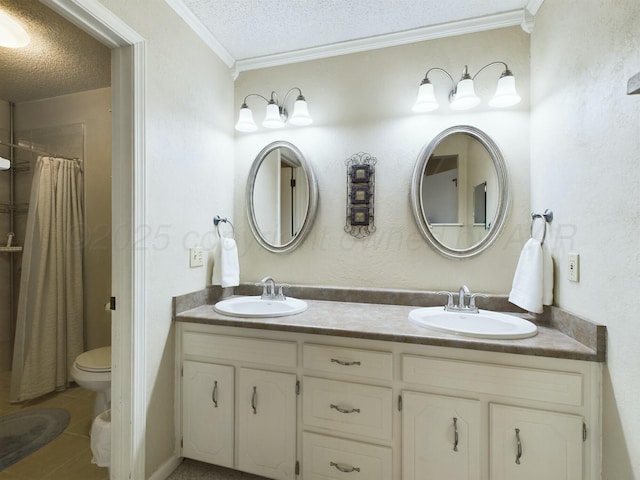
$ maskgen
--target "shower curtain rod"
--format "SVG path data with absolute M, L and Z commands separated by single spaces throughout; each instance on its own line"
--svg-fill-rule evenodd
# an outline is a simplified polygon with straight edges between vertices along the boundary
M 50 153 L 50 152 L 43 151 L 20 145 L 7 142 L 0 140 L 0 146 L 6 146 L 21 149 L 33 153 L 40 155 L 61 158 L 67 158 L 67 157 Z M 79 161 L 79 159 L 71 159 L 74 160 Z

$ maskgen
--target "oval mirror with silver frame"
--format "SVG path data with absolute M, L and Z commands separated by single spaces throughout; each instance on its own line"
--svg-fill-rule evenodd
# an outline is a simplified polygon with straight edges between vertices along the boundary
M 469 258 L 487 249 L 496 239 L 505 222 L 510 202 L 510 189 L 508 171 L 502 154 L 493 140 L 483 131 L 471 126 L 454 126 L 443 131 L 424 147 L 418 157 L 412 178 L 411 195 L 411 205 L 416 222 L 421 234 L 437 252 L 449 258 Z
M 246 191 L 246 201 L 249 224 L 253 235 L 261 246 L 274 253 L 282 253 L 289 252 L 299 246 L 311 229 L 316 213 L 318 197 L 318 190 L 315 176 L 311 167 L 300 150 L 294 145 L 285 141 L 277 141 L 267 145 L 256 156 L 249 173 Z

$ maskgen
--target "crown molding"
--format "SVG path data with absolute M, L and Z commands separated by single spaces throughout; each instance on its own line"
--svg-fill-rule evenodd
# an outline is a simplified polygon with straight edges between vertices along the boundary
M 183 2 L 182 0 L 164 0 L 187 24 L 205 43 L 229 68 L 234 68 L 235 60 L 230 54 L 218 41 L 212 34 Z
M 526 10 L 533 16 L 535 16 L 540 8 L 544 2 L 544 0 L 529 0 L 526 6 Z
M 325 58 L 402 45 L 429 40 L 507 27 L 521 25 L 523 18 L 523 10 L 516 10 L 499 14 L 420 28 L 362 39 L 355 40 L 277 54 L 240 60 L 236 61 L 235 72 L 240 72 L 289 64 Z
M 533 17 L 542 4 L 544 0 L 529 0 L 526 8 L 487 16 L 430 26 L 394 33 L 287 52 L 239 60 L 235 60 L 185 4 L 182 0 L 164 0 L 231 70 L 235 80 L 240 72 L 283 65 L 361 52 L 430 40 L 520 25 L 526 31 L 531 32 L 533 25 Z

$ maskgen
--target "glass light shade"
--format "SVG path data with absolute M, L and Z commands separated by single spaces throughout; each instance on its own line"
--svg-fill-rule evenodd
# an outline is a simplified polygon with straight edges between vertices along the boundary
M 274 129 L 284 127 L 284 122 L 280 115 L 280 111 L 279 106 L 275 103 L 269 103 L 267 106 L 265 118 L 262 124 L 266 128 L 270 128 Z
M 26 46 L 30 43 L 30 38 L 20 23 L 13 18 L 8 14 L 0 10 L 0 46 L 11 48 L 18 48 Z
M 10 168 L 11 164 L 11 163 L 9 160 L 2 157 L 0 157 L 0 170 L 7 170 Z
M 439 105 L 434 95 L 434 89 L 433 85 L 429 82 L 425 82 L 420 85 L 416 101 L 412 108 L 413 111 L 419 113 L 432 111 L 438 109 Z
M 489 102 L 489 106 L 499 108 L 504 108 L 518 104 L 521 100 L 521 98 L 517 92 L 515 86 L 515 79 L 513 75 L 504 75 L 499 79 L 495 95 Z
M 292 115 L 289 120 L 290 123 L 296 125 L 300 126 L 304 126 L 308 125 L 312 123 L 312 119 L 308 111 L 307 103 L 304 99 L 300 99 L 300 98 L 295 101 Z
M 470 109 L 476 106 L 480 103 L 480 99 L 476 95 L 474 89 L 474 84 L 472 78 L 468 78 L 460 81 L 457 86 L 456 93 L 453 98 L 450 105 L 453 110 L 465 110 Z
M 254 121 L 252 111 L 245 105 L 240 109 L 239 118 L 237 124 L 235 125 L 235 129 L 242 132 L 252 132 L 257 130 L 257 126 Z

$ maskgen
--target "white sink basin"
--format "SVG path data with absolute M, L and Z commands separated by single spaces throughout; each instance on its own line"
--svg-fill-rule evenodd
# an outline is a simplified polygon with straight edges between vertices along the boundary
M 531 322 L 516 316 L 507 314 L 484 310 L 480 310 L 478 314 L 470 313 L 445 311 L 443 307 L 428 307 L 412 310 L 409 314 L 409 320 L 419 325 L 438 331 L 478 338 L 495 339 L 519 339 L 531 337 L 537 335 L 537 326 Z
M 284 300 L 264 300 L 259 296 L 239 296 L 220 301 L 214 305 L 214 309 L 219 313 L 226 315 L 241 317 L 273 317 L 293 315 L 303 312 L 308 308 L 307 303 L 302 300 L 288 297 Z

